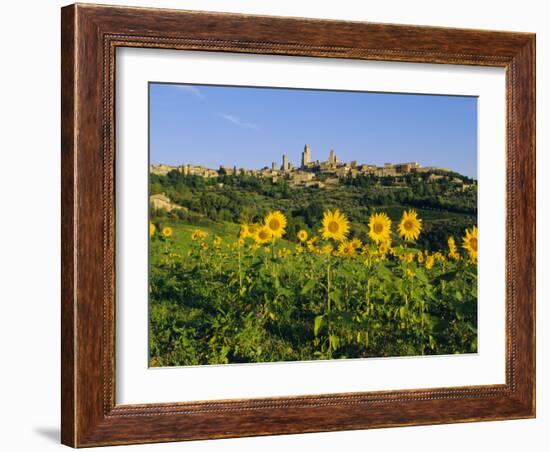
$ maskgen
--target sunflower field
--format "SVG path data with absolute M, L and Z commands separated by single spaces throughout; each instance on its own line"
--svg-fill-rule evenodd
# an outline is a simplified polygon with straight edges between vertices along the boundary
M 413 209 L 404 211 L 398 224 L 394 225 L 385 212 L 371 214 L 368 224 L 368 240 L 364 242 L 351 234 L 352 226 L 345 212 L 327 209 L 319 220 L 317 229 L 301 229 L 290 241 L 287 232 L 287 217 L 279 210 L 270 211 L 260 223 L 240 225 L 239 229 L 222 234 L 196 227 L 187 230 L 157 223 L 150 223 L 150 332 L 149 357 L 151 366 L 171 366 L 238 363 L 470 353 L 477 352 L 477 226 L 466 229 L 462 237 L 447 237 L 447 248 L 436 251 L 423 249 L 416 245 L 424 227 L 421 219 Z M 185 239 L 185 248 L 175 246 L 179 239 Z

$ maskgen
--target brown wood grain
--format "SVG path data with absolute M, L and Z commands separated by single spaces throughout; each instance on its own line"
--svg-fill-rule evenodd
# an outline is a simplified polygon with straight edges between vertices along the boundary
M 75 420 L 75 406 L 76 388 L 74 384 L 75 370 L 74 347 L 76 336 L 74 317 L 76 312 L 74 304 L 76 300 L 74 292 L 74 253 L 75 247 L 74 234 L 75 214 L 74 201 L 74 171 L 73 164 L 75 156 L 74 132 L 75 128 L 74 86 L 75 78 L 75 66 L 74 51 L 75 47 L 74 8 L 62 8 L 61 35 L 62 46 L 61 53 L 61 63 L 62 77 L 61 90 L 62 94 L 61 103 L 62 119 L 61 142 L 61 189 L 62 193 L 61 200 L 62 269 L 61 276 L 62 303 L 61 316 L 61 388 L 62 392 L 61 409 L 63 418 L 61 433 L 61 439 L 64 444 L 76 444 L 74 424 Z
M 355 429 L 534 417 L 535 413 L 535 42 L 534 34 L 242 15 L 77 4 L 62 8 L 62 395 L 62 442 L 73 447 Z M 506 384 L 502 385 L 239 400 L 119 406 L 115 404 L 115 207 L 114 74 L 116 48 L 125 46 L 227 52 L 254 53 L 412 62 L 506 67 L 507 142 L 506 151 L 507 173 L 506 266 Z

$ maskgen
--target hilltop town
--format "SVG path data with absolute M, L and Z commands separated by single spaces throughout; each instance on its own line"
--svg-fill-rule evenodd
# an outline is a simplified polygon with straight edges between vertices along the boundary
M 391 178 L 397 185 L 401 178 L 412 173 L 422 174 L 426 176 L 428 182 L 433 182 L 446 177 L 462 191 L 473 185 L 462 178 L 456 177 L 456 173 L 446 168 L 430 167 L 422 167 L 418 162 L 394 163 L 385 163 L 383 167 L 371 164 L 360 164 L 356 161 L 342 162 L 331 148 L 327 161 L 312 160 L 312 154 L 311 147 L 306 144 L 302 152 L 300 165 L 296 166 L 290 162 L 287 154 L 282 155 L 282 163 L 280 167 L 276 162 L 272 162 L 271 167 L 266 167 L 259 169 L 232 168 L 221 165 L 217 170 L 198 165 L 187 164 L 178 166 L 172 166 L 164 164 L 151 165 L 150 170 L 153 174 L 164 175 L 175 170 L 185 175 L 191 175 L 209 178 L 225 175 L 245 175 L 267 179 L 276 182 L 282 178 L 288 181 L 289 185 L 293 187 L 301 186 L 308 187 L 328 188 L 339 184 L 340 179 L 349 177 L 354 178 L 361 175 L 371 175 L 377 178 Z

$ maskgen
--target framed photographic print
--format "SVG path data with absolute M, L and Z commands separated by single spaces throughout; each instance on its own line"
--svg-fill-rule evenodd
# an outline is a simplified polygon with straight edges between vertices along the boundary
M 533 34 L 75 4 L 62 9 L 62 443 L 78 447 L 535 417 L 535 38 Z

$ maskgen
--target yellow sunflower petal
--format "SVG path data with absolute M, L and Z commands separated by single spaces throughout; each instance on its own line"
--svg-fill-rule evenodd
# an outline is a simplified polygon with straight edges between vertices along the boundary
M 352 244 L 351 242 L 341 242 L 338 249 L 338 253 L 340 256 L 351 257 L 355 255 L 355 248 Z
M 376 213 L 371 215 L 369 219 L 369 236 L 374 242 L 379 243 L 384 241 L 389 240 L 391 232 L 391 221 L 386 213 Z
M 398 228 L 398 234 L 406 240 L 417 240 L 419 236 L 422 229 L 422 220 L 417 217 L 417 212 L 413 210 L 404 211 L 400 222 Z
M 277 210 L 278 211 L 271 212 L 266 216 L 264 224 L 270 231 L 273 237 L 277 238 L 281 238 L 285 233 L 285 228 L 287 224 L 286 218 L 281 212 Z
M 273 237 L 274 237 L 270 229 L 266 226 L 260 226 L 255 232 L 253 237 L 254 239 L 257 244 L 264 244 L 269 242 L 272 241 Z
M 349 222 L 346 216 L 337 209 L 334 212 L 329 210 L 325 211 L 322 222 L 322 227 L 320 230 L 323 238 L 327 240 L 332 239 L 339 242 L 345 241 L 349 232 Z
M 308 237 L 308 232 L 302 229 L 297 234 L 298 239 L 302 242 L 306 241 Z
M 463 248 L 467 250 L 470 257 L 475 263 L 478 258 L 478 230 L 477 226 L 474 226 L 470 229 L 466 229 L 465 234 L 463 238 Z

